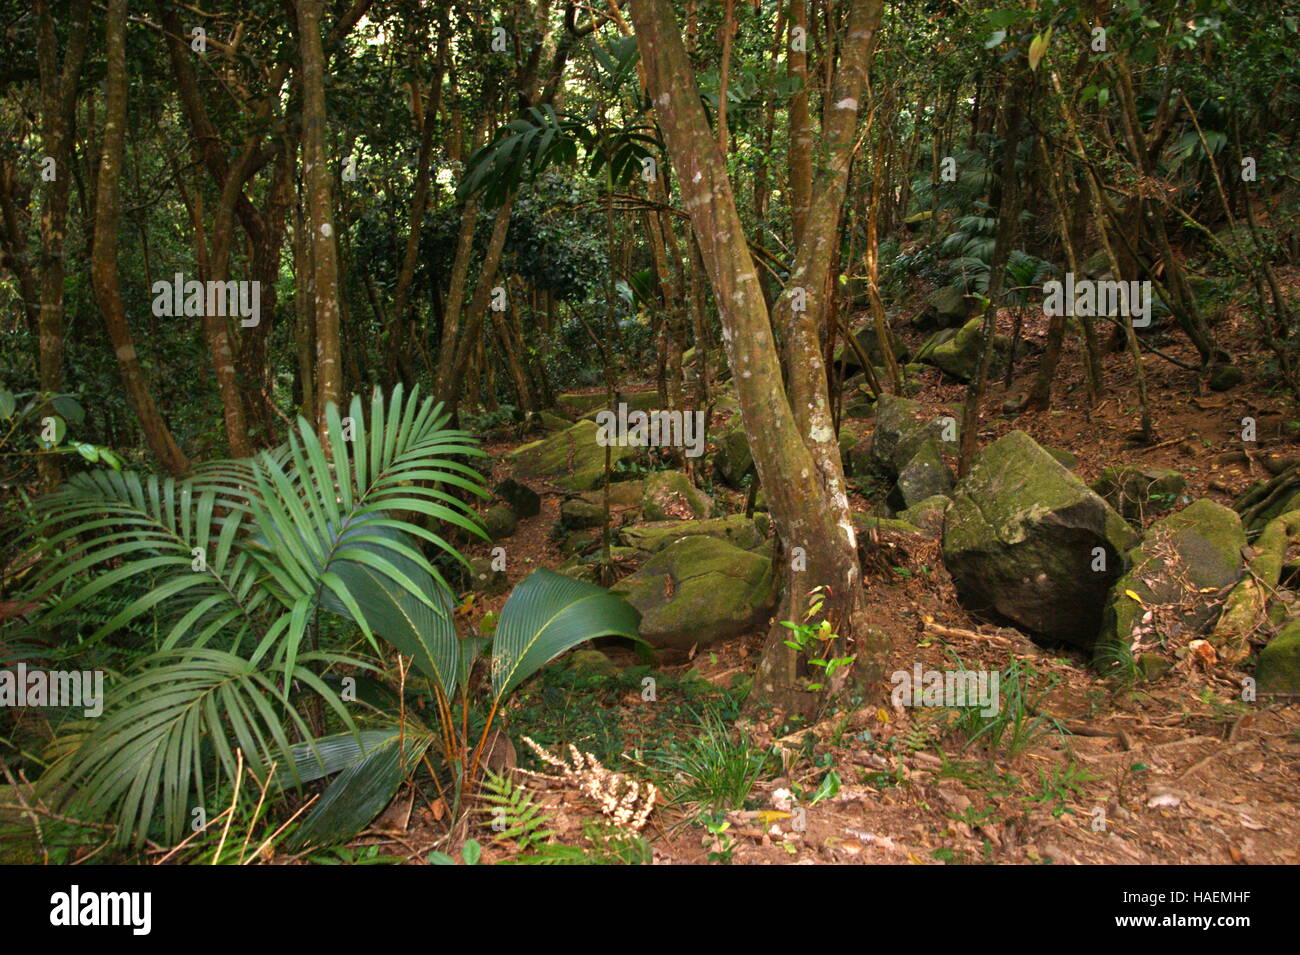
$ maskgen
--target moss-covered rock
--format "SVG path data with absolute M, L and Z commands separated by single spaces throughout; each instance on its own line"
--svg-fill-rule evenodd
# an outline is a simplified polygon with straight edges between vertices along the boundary
M 713 509 L 713 503 L 707 494 L 695 487 L 684 472 L 669 470 L 651 473 L 644 481 L 641 509 L 643 517 L 648 521 L 696 519 L 709 517 Z
M 891 499 L 891 505 L 905 509 L 935 495 L 946 495 L 953 487 L 953 476 L 940 455 L 937 442 L 927 439 L 900 472 Z
M 966 322 L 954 336 L 935 345 L 926 357 L 927 363 L 932 364 L 953 377 L 963 381 L 971 381 L 977 373 L 980 359 L 980 331 L 983 319 L 976 317 Z M 1003 336 L 997 335 L 994 342 L 995 352 L 1004 353 L 1009 350 L 1009 341 Z
M 665 407 L 657 391 L 652 391 L 620 394 L 619 399 L 626 407 L 628 412 L 637 411 L 647 412 Z M 607 408 L 606 397 L 602 392 L 597 403 L 587 402 L 588 406 L 580 414 L 580 418 L 595 420 L 595 416 Z M 565 396 L 560 397 L 561 402 Z
M 936 494 L 920 501 L 914 505 L 897 513 L 897 518 L 937 537 L 942 535 L 946 511 L 951 499 L 945 494 Z
M 589 393 L 563 393 L 557 396 L 556 401 L 564 411 L 579 415 L 605 408 L 607 404 L 607 394 L 603 390 Z
M 538 419 L 543 429 L 549 432 L 562 431 L 572 426 L 573 422 L 567 418 L 548 410 L 539 411 Z
M 884 366 L 884 354 L 880 347 L 874 323 L 870 321 L 853 333 L 855 342 L 874 367 Z M 837 345 L 833 358 L 836 364 L 842 365 L 848 369 L 861 369 L 861 363 L 856 350 L 844 341 Z M 894 339 L 891 343 L 894 349 L 896 360 L 903 362 L 908 356 L 908 350 L 904 343 Z
M 770 521 L 766 514 L 758 513 L 750 520 L 739 514 L 704 520 L 671 521 L 629 526 L 620 531 L 620 541 L 643 555 L 655 554 L 683 537 L 701 535 L 717 538 L 745 550 L 756 550 L 764 545 Z
M 980 451 L 968 473 L 956 484 L 944 523 L 943 550 L 945 562 L 962 596 L 979 609 L 991 609 L 1035 633 L 1091 649 L 1101 627 L 1102 610 L 1108 590 L 1123 570 L 1123 555 L 1138 542 L 1137 534 L 1114 510 L 1025 433 L 1015 430 Z
M 1229 390 L 1242 383 L 1245 374 L 1236 365 L 1222 364 L 1215 367 L 1212 372 L 1208 383 L 1211 390 L 1220 392 Z
M 566 489 L 576 491 L 590 490 L 602 484 L 606 449 L 597 440 L 598 427 L 594 422 L 584 420 L 547 438 L 525 445 L 515 450 L 508 458 L 516 473 L 522 477 L 544 479 Z M 611 455 L 611 464 L 632 454 L 632 448 L 613 446 L 608 449 Z
M 732 488 L 741 488 L 743 479 L 753 465 L 753 459 L 747 436 L 742 428 L 735 428 L 722 435 L 717 441 L 717 450 L 714 460 L 715 469 L 719 477 Z
M 947 285 L 934 290 L 926 296 L 924 308 L 913 318 L 913 324 L 919 328 L 948 328 L 961 325 L 966 319 L 970 310 L 970 300 L 954 287 Z
M 1277 588 L 1283 577 L 1285 558 L 1293 542 L 1300 540 L 1300 511 L 1292 511 L 1269 522 L 1252 546 L 1248 573 L 1244 573 L 1229 594 L 1209 639 L 1218 649 L 1219 657 L 1226 662 L 1238 663 L 1249 655 L 1249 638 L 1259 632 L 1262 625 L 1270 620 L 1270 609 L 1280 609 L 1286 614 L 1290 614 L 1285 599 L 1276 600 L 1274 608 L 1269 607 L 1271 597 L 1285 598 L 1289 595 Z
M 942 417 L 932 417 L 914 400 L 885 393 L 877 402 L 876 416 L 867 465 L 893 480 L 927 441 L 942 442 L 945 437 L 956 439 L 957 427 L 946 427 Z
M 887 535 L 891 534 L 920 537 L 929 536 L 925 530 L 905 520 L 855 512 L 852 516 L 855 530 L 859 536 L 870 533 Z
M 489 508 L 482 516 L 484 527 L 492 541 L 503 540 L 510 537 L 517 531 L 518 519 L 512 510 L 504 504 L 498 504 Z
M 1078 466 L 1078 460 L 1077 456 L 1068 450 L 1044 446 L 1046 451 L 1065 468 L 1072 470 Z
M 579 649 L 571 652 L 567 658 L 569 668 L 582 674 L 611 676 L 618 673 L 619 669 L 608 655 L 599 650 L 593 649 Z
M 560 511 L 560 526 L 565 530 L 576 530 L 603 526 L 605 515 L 604 508 L 600 505 L 578 498 L 563 501 Z
M 1090 487 L 1128 520 L 1141 520 L 1147 513 L 1169 509 L 1186 487 L 1185 477 L 1176 470 L 1160 468 L 1142 468 L 1131 466 L 1112 466 L 1104 469 Z
M 1292 698 L 1300 697 L 1300 618 L 1287 624 L 1264 648 L 1259 655 L 1255 673 L 1258 694 L 1285 696 Z
M 1202 499 L 1151 524 L 1140 543 L 1126 553 L 1127 572 L 1116 580 L 1106 604 L 1098 650 L 1129 647 L 1133 641 L 1135 627 L 1148 611 L 1159 612 L 1158 620 L 1153 616 L 1152 627 L 1165 628 L 1177 624 L 1181 637 L 1190 637 L 1205 630 L 1218 614 L 1223 596 L 1241 577 L 1244 567 L 1242 551 L 1247 541 L 1238 514 L 1208 499 Z M 1152 631 L 1150 643 L 1174 634 Z
M 599 583 L 599 565 L 589 560 L 585 560 L 579 555 L 573 555 L 555 568 L 557 572 L 569 577 L 594 583 Z
M 469 557 L 469 569 L 467 574 L 469 590 L 489 594 L 496 594 L 504 591 L 508 585 L 508 579 L 504 570 L 499 570 L 494 567 L 495 560 L 489 557 Z
M 623 512 L 629 510 L 639 510 L 644 492 L 644 483 L 640 481 L 625 481 L 610 484 L 608 491 L 611 511 Z M 578 495 L 581 500 L 604 507 L 605 487 L 599 487 Z
M 616 583 L 610 591 L 624 595 L 642 615 L 639 634 L 653 646 L 686 649 L 696 644 L 703 647 L 750 630 L 764 622 L 775 601 L 771 559 L 710 536 L 695 535 L 673 542 L 648 561 L 640 570 Z

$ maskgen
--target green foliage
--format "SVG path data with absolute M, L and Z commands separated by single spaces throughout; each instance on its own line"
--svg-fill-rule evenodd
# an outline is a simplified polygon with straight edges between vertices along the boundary
M 824 603 L 823 588 L 819 586 L 812 591 L 810 603 L 802 623 L 782 620 L 781 625 L 791 631 L 791 639 L 783 641 L 786 646 L 807 657 L 808 665 L 819 669 L 829 680 L 838 670 L 852 665 L 856 656 L 826 656 L 825 651 L 835 646 L 838 639 L 828 620 L 814 622 Z M 824 688 L 824 683 L 808 681 L 806 688 L 810 691 L 817 691 Z
M 536 803 L 531 791 L 515 785 L 509 774 L 501 775 L 490 772 L 485 774 L 481 796 L 483 804 L 480 811 L 488 817 L 487 823 L 494 833 L 493 842 L 513 842 L 522 853 L 550 842 L 555 833 L 546 827 L 551 823 L 551 815 Z
M 1003 748 L 1012 757 L 1021 754 L 1035 742 L 1053 731 L 1064 734 L 1064 728 L 1053 718 L 1039 715 L 1040 703 L 1059 681 L 1059 676 L 1053 676 L 1042 689 L 1035 689 L 1032 683 L 1043 675 L 1032 664 L 1022 659 L 1011 658 L 999 675 L 999 709 L 994 715 L 985 715 L 979 705 L 950 708 L 953 718 L 952 727 L 965 738 L 966 748 L 982 742 L 991 754 Z M 966 671 L 965 665 L 955 653 L 948 651 L 958 670 Z
M 697 729 L 684 741 L 653 754 L 654 762 L 666 772 L 665 789 L 673 802 L 694 807 L 696 811 L 718 812 L 742 808 L 754 785 L 768 767 L 770 754 L 753 746 L 746 734 L 727 725 L 716 713 L 707 710 L 696 716 Z
M 86 422 L 85 410 L 74 395 L 45 392 L 11 392 L 0 385 L 0 472 L 12 479 L 12 467 L 30 462 L 43 455 L 76 455 L 87 463 L 101 463 L 119 471 L 123 465 L 120 457 L 109 448 L 72 438 L 69 428 L 79 428 Z
M 357 729 L 345 705 L 319 674 L 342 663 L 372 669 L 374 665 L 336 652 L 302 650 L 329 632 L 318 624 L 321 611 L 343 614 L 374 642 L 373 627 L 388 605 L 372 592 L 385 586 L 407 589 L 407 611 L 447 612 L 412 575 L 438 580 L 437 572 L 413 544 L 420 537 L 455 556 L 450 543 L 421 525 L 391 515 L 421 515 L 475 531 L 471 508 L 444 488 L 483 493 L 477 474 L 455 458 L 479 453 L 464 433 L 445 429 L 446 416 L 430 400 L 396 389 L 387 406 L 376 392 L 368 427 L 358 398 L 352 401 L 347 428 L 334 407 L 328 412 L 325 444 L 304 419 L 287 448 L 247 461 L 216 462 L 181 480 L 107 471 L 80 474 L 37 506 L 41 518 L 27 533 L 45 548 L 45 562 L 29 598 L 48 602 L 45 625 L 73 615 L 97 594 L 144 576 L 158 582 L 101 626 L 95 635 L 112 633 L 156 609 L 163 611 L 165 629 L 155 653 L 140 661 L 129 678 L 110 689 L 102 720 L 69 728 L 52 746 L 55 762 L 41 784 L 71 803 L 87 820 L 114 818 L 121 839 L 144 840 L 156 811 L 162 836 L 177 839 L 192 806 L 216 781 L 234 781 L 237 746 L 256 778 L 295 764 L 287 729 L 311 739 L 304 716 L 322 705 L 350 732 Z
M 1044 768 L 1038 767 L 1039 794 L 1029 797 L 1029 802 L 1051 805 L 1053 816 L 1059 818 L 1063 813 L 1071 811 L 1065 806 L 1068 800 L 1085 796 L 1087 784 L 1101 778 L 1071 761 L 1066 766 L 1054 766 L 1050 774 Z

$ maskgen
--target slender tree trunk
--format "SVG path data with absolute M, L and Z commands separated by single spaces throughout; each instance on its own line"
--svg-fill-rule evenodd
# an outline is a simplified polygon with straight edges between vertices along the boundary
M 997 228 L 981 331 L 981 355 L 976 376 L 970 384 L 964 405 L 960 438 L 959 473 L 964 475 L 971 465 L 978 443 L 978 434 L 981 417 L 980 406 L 988 378 L 996 343 L 996 319 L 1004 284 L 1006 266 L 1016 232 L 1020 194 L 1015 165 L 1027 95 L 1025 88 L 1029 81 L 1023 71 L 1007 84 L 1007 101 L 1002 112 L 1002 149 L 997 208 Z
M 809 58 L 806 45 L 811 42 L 808 31 L 809 20 L 804 0 L 790 0 L 788 19 L 790 38 L 787 50 L 787 69 L 789 77 L 798 83 L 798 88 L 791 97 L 788 110 L 789 136 L 788 173 L 793 240 L 793 245 L 796 249 L 801 245 L 812 199 L 812 132 L 809 103 Z
M 324 412 L 327 404 L 341 405 L 343 397 L 343 377 L 341 344 L 338 259 L 333 212 L 333 185 L 326 140 L 326 106 L 324 88 L 324 60 L 320 31 L 320 18 L 324 0 L 295 0 L 298 18 L 301 67 L 304 179 L 307 190 L 314 280 L 316 361 L 316 419 L 318 428 L 324 428 Z
M 48 0 L 38 0 L 36 7 L 38 26 L 37 51 L 42 99 L 43 156 L 54 161 L 53 178 L 47 181 L 41 215 L 40 307 L 39 326 L 39 378 L 41 391 L 56 393 L 64 388 L 64 258 L 66 222 L 73 171 L 72 156 L 72 126 L 75 116 L 78 83 L 87 45 L 89 0 L 77 0 L 70 12 L 68 43 L 60 66 L 58 62 L 55 30 Z M 62 470 L 54 455 L 42 455 L 38 460 L 38 471 L 46 490 L 52 490 L 61 480 Z
M 306 233 L 301 200 L 294 207 L 293 256 L 295 280 L 295 335 L 300 393 L 299 413 L 310 419 L 314 417 L 316 404 L 314 359 L 315 345 L 314 272 L 311 261 L 312 246 Z
M 178 446 L 155 404 L 134 347 L 121 296 L 118 268 L 118 247 L 121 167 L 123 162 L 127 113 L 127 83 L 125 41 L 128 0 L 108 0 L 106 18 L 106 47 L 107 61 L 105 122 L 96 190 L 95 227 L 91 259 L 92 286 L 118 360 L 119 370 L 128 399 L 139 420 L 147 444 L 164 469 L 173 475 L 188 471 L 189 461 Z

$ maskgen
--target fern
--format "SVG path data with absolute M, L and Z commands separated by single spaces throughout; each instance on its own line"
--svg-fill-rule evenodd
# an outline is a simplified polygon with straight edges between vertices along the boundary
M 485 774 L 481 796 L 486 805 L 481 810 L 490 816 L 495 843 L 513 841 L 522 853 L 546 844 L 556 835 L 552 829 L 544 828 L 552 821 L 552 814 L 537 804 L 533 794 L 528 790 L 515 785 L 509 774 L 496 774 L 489 771 Z

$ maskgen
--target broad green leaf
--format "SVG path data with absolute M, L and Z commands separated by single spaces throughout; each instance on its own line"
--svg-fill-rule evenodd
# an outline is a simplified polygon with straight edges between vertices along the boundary
M 640 615 L 626 600 L 588 582 L 573 579 L 550 570 L 540 569 L 517 585 L 503 608 L 493 643 L 492 676 L 494 698 L 498 700 L 550 660 L 576 645 L 594 637 L 615 635 L 637 640 Z
M 290 846 L 326 845 L 344 842 L 358 833 L 391 802 L 406 775 L 415 765 L 433 740 L 432 734 L 408 727 L 404 737 L 391 731 L 388 740 L 367 750 L 366 754 L 343 769 L 322 795 L 290 840 Z

